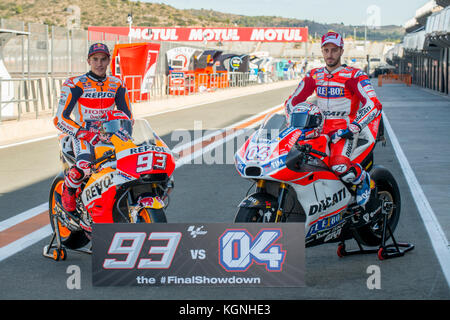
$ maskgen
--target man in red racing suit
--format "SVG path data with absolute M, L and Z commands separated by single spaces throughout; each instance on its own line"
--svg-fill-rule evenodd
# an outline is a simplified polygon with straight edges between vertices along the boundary
M 326 117 L 323 132 L 331 138 L 330 149 L 330 167 L 342 181 L 357 185 L 356 200 L 358 205 L 365 206 L 370 196 L 370 178 L 368 173 L 357 163 L 350 160 L 355 150 L 358 138 L 362 136 L 369 141 L 368 148 L 375 143 L 376 135 L 366 126 L 381 113 L 382 106 L 378 99 L 367 75 L 361 70 L 341 64 L 340 60 L 343 53 L 343 40 L 340 34 L 333 32 L 329 32 L 322 37 L 322 53 L 326 63 L 326 67 L 313 69 L 308 72 L 295 91 L 286 102 L 286 112 L 290 113 L 293 107 L 304 101 L 316 91 L 317 105 Z
M 68 172 L 63 185 L 62 204 L 65 210 L 73 214 L 76 210 L 76 192 L 83 180 L 90 176 L 91 172 L 90 167 L 91 163 L 94 159 L 94 145 L 99 142 L 99 136 L 95 124 L 107 111 L 114 110 L 114 105 L 132 119 L 128 93 L 121 80 L 115 77 L 105 75 L 110 61 L 110 54 L 107 46 L 101 43 L 96 43 L 90 47 L 87 61 L 91 70 L 86 74 L 67 79 L 62 87 L 57 113 L 53 120 L 56 127 L 62 132 L 71 135 L 76 163 Z

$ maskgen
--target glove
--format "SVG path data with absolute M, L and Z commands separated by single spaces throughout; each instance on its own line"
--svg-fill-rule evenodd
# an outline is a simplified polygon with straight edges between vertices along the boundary
M 89 143 L 94 146 L 96 144 L 100 141 L 98 134 L 96 131 L 87 130 L 87 129 L 80 128 L 77 132 L 76 134 L 76 138 L 83 140 Z
M 361 131 L 361 127 L 356 123 L 351 123 L 348 128 L 344 129 L 340 129 L 331 136 L 331 142 L 335 144 L 336 143 L 342 138 L 347 139 L 353 139 L 353 135 L 358 133 Z

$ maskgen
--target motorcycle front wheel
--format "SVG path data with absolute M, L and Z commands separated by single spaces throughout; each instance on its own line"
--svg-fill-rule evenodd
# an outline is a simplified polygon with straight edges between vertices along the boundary
M 158 209 L 144 208 L 140 210 L 138 216 L 139 214 L 140 222 L 143 223 L 167 223 L 167 220 L 164 209 Z
M 266 210 L 259 208 L 240 207 L 235 217 L 234 222 L 237 223 L 241 222 L 262 223 L 275 222 L 275 213 L 270 210 Z M 281 222 L 285 222 L 283 219 Z

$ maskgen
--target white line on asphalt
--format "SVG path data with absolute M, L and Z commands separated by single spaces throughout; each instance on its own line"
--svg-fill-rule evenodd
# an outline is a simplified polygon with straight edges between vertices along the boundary
M 0 149 L 4 149 L 6 148 L 13 147 L 30 143 L 37 142 L 53 138 L 57 137 L 57 134 L 53 134 L 55 135 L 51 135 L 43 137 L 27 140 L 20 142 L 4 145 L 0 146 Z
M 264 114 L 273 112 L 273 111 L 282 106 L 282 103 L 259 113 L 251 117 L 242 120 L 223 129 L 212 132 L 205 136 L 200 137 L 189 143 L 179 146 L 174 147 L 173 152 L 178 152 L 184 149 L 194 146 L 202 141 L 206 141 L 213 137 L 223 133 L 232 128 L 234 128 L 259 117 Z M 177 168 L 178 168 L 201 155 L 234 138 L 239 135 L 244 133 L 245 130 L 241 129 L 243 130 L 238 130 L 232 134 L 228 134 L 225 138 L 211 144 L 194 152 L 194 153 L 179 159 L 177 162 Z M 248 129 L 254 126 L 254 125 L 245 128 Z M 255 125 L 258 123 L 260 122 L 256 122 Z
M 51 230 L 50 223 L 44 227 L 25 236 L 1 248 L 0 249 L 0 261 L 5 259 L 18 252 L 39 241 L 51 234 Z M 0 232 L 15 225 L 31 218 L 39 214 L 48 209 L 48 202 L 47 202 L 10 218 L 0 222 Z M 201 155 L 224 143 L 234 138 L 246 130 L 242 129 L 234 132 L 219 140 L 212 143 L 206 147 L 199 150 L 194 153 L 181 158 L 177 162 L 177 168 L 178 168 Z M 281 106 L 280 104 L 236 123 L 224 129 L 217 130 L 206 136 L 201 137 L 191 142 L 178 147 L 177 150 L 182 150 L 196 144 L 222 133 L 228 129 L 233 128 L 258 117 L 265 113 L 269 113 Z M 251 126 L 245 129 L 250 128 L 260 121 Z
M 448 240 L 438 220 L 435 215 L 433 210 L 427 199 L 404 153 L 392 128 L 384 112 L 383 111 L 383 116 L 385 127 L 387 131 L 403 172 L 419 213 L 422 219 L 441 267 L 448 284 L 450 287 L 450 249 Z
M 48 202 L 47 202 L 19 214 L 7 219 L 0 222 L 0 232 L 9 228 L 13 226 L 31 218 L 39 214 L 40 214 L 48 209 Z
M 46 237 L 50 236 L 52 232 L 52 228 L 49 224 L 9 244 L 5 246 L 0 248 L 0 262 L 18 252 L 23 250 L 41 240 Z

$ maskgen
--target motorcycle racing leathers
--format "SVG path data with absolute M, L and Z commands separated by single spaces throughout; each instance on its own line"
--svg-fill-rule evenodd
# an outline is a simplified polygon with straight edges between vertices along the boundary
M 80 76 L 72 77 L 66 80 L 61 89 L 61 94 L 56 116 L 53 120 L 55 125 L 60 131 L 69 135 L 72 137 L 73 150 L 76 158 L 76 164 L 69 170 L 64 182 L 62 200 L 64 208 L 70 213 L 76 210 L 75 193 L 80 186 L 83 180 L 87 178 L 91 173 L 90 168 L 91 163 L 94 159 L 94 146 L 99 140 L 95 127 L 95 123 L 100 120 L 103 114 L 110 110 L 114 110 L 114 105 L 119 110 L 123 111 L 131 120 L 132 118 L 129 99 L 127 91 L 120 79 L 112 76 L 99 77 L 91 72 Z
M 376 136 L 368 127 L 369 123 L 381 114 L 382 106 L 378 99 L 367 75 L 359 69 L 343 65 L 331 72 L 324 67 L 310 70 L 286 102 L 286 112 L 290 113 L 293 107 L 304 101 L 315 92 L 317 97 L 317 105 L 326 117 L 323 132 L 331 138 L 330 149 L 330 167 L 342 181 L 364 187 L 364 190 L 357 190 L 357 203 L 364 206 L 370 195 L 370 179 L 369 175 L 358 162 L 350 160 L 357 158 L 354 154 L 358 139 L 362 137 L 368 140 L 366 149 L 374 146 Z

